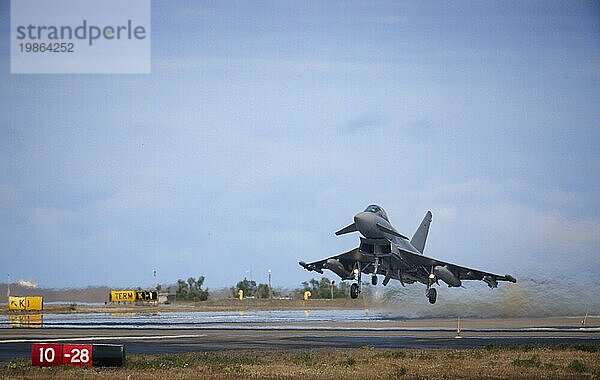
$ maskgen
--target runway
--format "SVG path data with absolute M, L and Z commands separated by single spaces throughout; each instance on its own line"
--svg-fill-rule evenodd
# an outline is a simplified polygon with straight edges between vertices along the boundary
M 33 342 L 88 343 L 103 343 L 124 344 L 127 354 L 151 354 L 219 350 L 274 349 L 347 349 L 367 346 L 377 348 L 395 349 L 400 348 L 432 349 L 445 348 L 455 349 L 468 348 L 481 348 L 491 345 L 544 344 L 600 344 L 600 317 L 589 317 L 586 325 L 582 329 L 578 318 L 469 319 L 461 320 L 460 340 L 456 338 L 458 319 L 401 319 L 389 314 L 351 310 L 323 310 L 319 311 L 224 312 L 208 313 L 168 313 L 113 316 L 106 313 L 44 315 L 43 322 L 35 328 L 11 328 L 10 323 L 4 323 L 0 333 L 0 361 L 18 358 L 30 358 Z

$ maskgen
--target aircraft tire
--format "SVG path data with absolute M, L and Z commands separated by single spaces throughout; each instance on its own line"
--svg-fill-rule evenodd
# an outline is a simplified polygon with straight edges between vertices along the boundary
M 375 275 L 373 275 L 371 281 L 373 286 L 376 286 L 378 281 L 378 277 Z
M 358 298 L 359 292 L 359 287 L 357 283 L 353 283 L 351 286 L 350 291 L 351 298 L 354 299 Z
M 435 304 L 437 297 L 437 290 L 434 288 L 430 288 L 427 295 L 430 304 Z

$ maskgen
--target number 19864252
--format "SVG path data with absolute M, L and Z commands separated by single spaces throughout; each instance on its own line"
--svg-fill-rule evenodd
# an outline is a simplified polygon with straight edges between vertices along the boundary
M 32 43 L 29 42 L 25 43 L 19 43 L 19 51 L 22 53 L 47 53 L 45 52 L 54 53 L 71 53 L 75 52 L 75 47 L 74 43 Z

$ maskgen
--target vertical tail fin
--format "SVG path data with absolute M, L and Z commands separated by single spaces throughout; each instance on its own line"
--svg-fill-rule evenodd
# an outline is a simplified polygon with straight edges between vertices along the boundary
M 417 229 L 412 238 L 410 242 L 419 252 L 423 253 L 424 251 L 426 240 L 428 235 L 429 227 L 431 223 L 432 219 L 432 215 L 431 211 L 428 211 L 420 225 Z

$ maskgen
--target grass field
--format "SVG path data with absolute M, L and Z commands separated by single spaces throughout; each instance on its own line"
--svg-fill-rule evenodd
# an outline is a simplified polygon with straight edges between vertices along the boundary
M 540 378 L 600 378 L 600 345 L 575 345 L 537 346 L 491 347 L 481 349 L 463 350 L 383 350 L 368 348 L 348 350 L 271 350 L 199 352 L 194 353 L 128 357 L 126 366 L 122 368 L 75 368 L 71 367 L 41 368 L 32 367 L 30 361 L 22 360 L 0 363 L 0 379 L 85 379 L 108 378 L 133 379 L 178 379 L 201 378 L 228 379 L 341 379 L 450 378 Z

